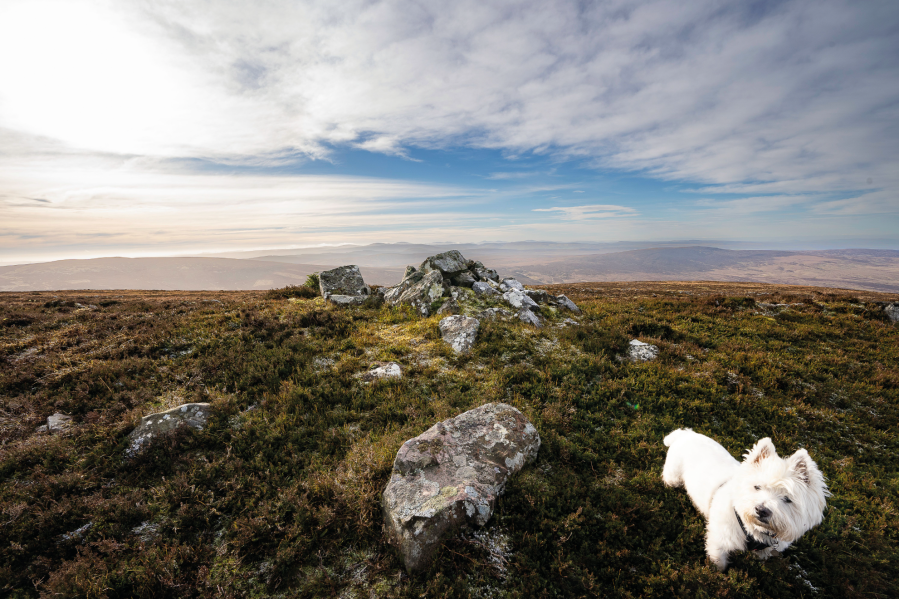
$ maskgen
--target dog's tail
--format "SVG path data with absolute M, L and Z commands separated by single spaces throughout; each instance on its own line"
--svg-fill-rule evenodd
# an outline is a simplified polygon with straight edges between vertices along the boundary
M 675 430 L 670 433 L 664 438 L 663 442 L 666 447 L 670 447 L 677 439 L 679 437 L 687 433 L 692 433 L 692 429 L 685 428 Z

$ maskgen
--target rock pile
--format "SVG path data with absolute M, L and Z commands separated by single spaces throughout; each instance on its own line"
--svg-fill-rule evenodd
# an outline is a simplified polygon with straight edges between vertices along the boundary
M 466 260 L 458 250 L 450 250 L 425 259 L 419 267 L 407 266 L 402 283 L 379 291 L 388 305 L 409 304 L 424 317 L 436 312 L 442 314 L 459 314 L 463 312 L 459 302 L 466 296 L 461 290 L 470 289 L 474 296 L 484 300 L 501 299 L 514 309 L 519 319 L 535 326 L 542 326 L 542 319 L 537 313 L 540 305 L 552 306 L 580 313 L 578 307 L 564 295 L 555 297 L 542 290 L 526 290 L 522 284 L 513 278 L 500 279 L 496 270 L 486 268 L 480 261 Z M 452 298 L 443 302 L 444 297 Z
M 490 403 L 439 423 L 418 436 L 405 442 L 396 456 L 390 481 L 383 494 L 382 505 L 389 539 L 398 547 L 407 569 L 411 571 L 426 566 L 440 540 L 464 524 L 483 526 L 490 519 L 497 498 L 504 490 L 507 479 L 536 458 L 541 442 L 537 430 L 518 409 L 506 404 Z

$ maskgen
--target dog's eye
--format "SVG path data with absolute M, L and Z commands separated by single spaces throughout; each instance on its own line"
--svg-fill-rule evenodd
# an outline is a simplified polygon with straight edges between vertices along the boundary
M 783 499 L 784 503 L 790 504 L 791 503 L 792 503 L 791 499 L 788 497 L 784 497 Z
M 755 486 L 754 487 L 755 490 L 760 490 L 760 486 L 757 485 Z

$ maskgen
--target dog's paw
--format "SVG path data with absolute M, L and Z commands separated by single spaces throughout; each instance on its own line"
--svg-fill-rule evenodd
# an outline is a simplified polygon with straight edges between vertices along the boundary
M 771 557 L 778 557 L 782 554 L 772 547 L 767 548 L 762 550 L 752 551 L 756 558 L 763 561 Z

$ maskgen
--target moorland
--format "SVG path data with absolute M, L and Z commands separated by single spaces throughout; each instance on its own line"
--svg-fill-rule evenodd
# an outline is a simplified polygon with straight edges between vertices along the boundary
M 472 353 L 456 356 L 440 338 L 439 317 L 421 318 L 404 309 L 372 305 L 339 309 L 296 289 L 245 292 L 68 291 L 0 293 L 0 590 L 8 597 L 886 597 L 899 595 L 899 334 L 876 302 L 897 300 L 895 294 L 762 284 L 667 282 L 659 283 L 587 283 L 543 287 L 573 299 L 584 310 L 578 325 L 561 327 L 551 316 L 540 330 L 518 322 L 484 321 Z M 486 528 L 448 539 L 428 569 L 409 576 L 383 534 L 380 498 L 400 444 L 441 420 L 494 400 L 515 405 L 536 425 L 543 442 L 536 461 L 511 479 Z M 739 553 L 726 574 L 718 573 L 704 558 L 704 523 L 682 490 L 663 487 L 664 434 L 684 425 L 713 437 L 737 457 L 761 437 L 770 436 L 782 456 L 805 446 L 824 473 L 832 492 L 822 525 L 810 531 L 783 555 L 763 562 Z M 129 459 L 127 436 L 143 415 L 195 400 L 212 403 L 212 415 L 204 430 L 182 428 Z M 355 376 L 381 361 L 395 361 L 403 367 L 403 378 L 365 383 Z M 658 360 L 634 363 L 622 358 L 634 337 L 660 347 Z M 58 435 L 35 432 L 56 411 L 74 416 L 74 426 Z

